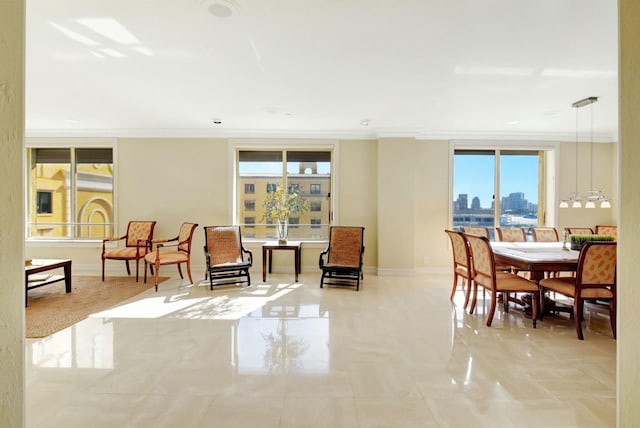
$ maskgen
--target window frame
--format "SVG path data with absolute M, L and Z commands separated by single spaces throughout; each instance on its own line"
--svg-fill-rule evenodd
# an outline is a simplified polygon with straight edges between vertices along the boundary
M 451 140 L 449 146 L 449 181 L 448 226 L 453 229 L 454 204 L 455 198 L 453 192 L 454 178 L 454 158 L 456 150 L 515 152 L 521 151 L 526 152 L 538 151 L 541 156 L 539 160 L 538 183 L 538 226 L 555 226 L 557 217 L 556 202 L 558 191 L 557 177 L 559 168 L 557 160 L 560 147 L 558 142 L 544 141 L 533 142 L 529 141 L 509 141 Z M 494 176 L 495 203 L 494 210 L 494 227 L 500 227 L 500 204 L 502 195 L 500 195 L 500 158 L 496 156 Z
M 30 177 L 31 149 L 112 149 L 112 236 L 117 236 L 118 214 L 118 207 L 116 202 L 118 198 L 118 169 L 117 165 L 118 153 L 118 140 L 114 138 L 105 138 L 51 137 L 30 137 L 25 139 L 24 172 L 24 212 L 25 224 L 24 231 L 25 241 L 32 244 L 42 243 L 47 244 L 60 242 L 65 243 L 87 243 L 91 245 L 102 242 L 102 238 L 84 238 L 76 236 L 68 237 L 59 236 L 53 237 L 29 236 L 31 202 L 30 185 L 31 181 Z M 77 171 L 73 171 L 75 181 L 77 178 Z M 72 161 L 71 165 L 76 164 Z
M 339 203 L 335 189 L 339 188 L 339 141 L 331 139 L 288 139 L 280 140 L 270 139 L 266 140 L 248 139 L 229 139 L 228 144 L 229 163 L 234 167 L 230 168 L 232 191 L 230 192 L 229 217 L 232 224 L 239 225 L 239 198 L 241 197 L 238 166 L 239 158 L 239 152 L 251 150 L 264 151 L 328 151 L 331 155 L 331 173 L 329 189 L 327 188 L 329 216 L 328 226 L 339 224 Z M 322 239 L 317 239 L 312 237 L 297 239 L 303 242 L 324 242 L 328 241 L 328 236 Z M 251 238 L 247 241 L 255 241 L 262 242 L 270 238 Z M 286 174 L 286 160 L 283 158 L 283 174 Z M 267 222 L 267 228 L 274 227 Z

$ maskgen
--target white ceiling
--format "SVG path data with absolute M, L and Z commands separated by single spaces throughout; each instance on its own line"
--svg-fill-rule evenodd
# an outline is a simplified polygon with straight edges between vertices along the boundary
M 591 95 L 601 97 L 592 107 L 595 140 L 618 141 L 617 3 L 612 0 L 145 0 L 27 0 L 26 124 L 27 136 L 269 136 L 362 137 L 413 136 L 420 138 L 572 139 L 588 125 L 586 109 L 572 109 L 572 102 Z M 123 26 L 135 40 L 117 40 L 99 33 L 94 18 L 106 18 Z

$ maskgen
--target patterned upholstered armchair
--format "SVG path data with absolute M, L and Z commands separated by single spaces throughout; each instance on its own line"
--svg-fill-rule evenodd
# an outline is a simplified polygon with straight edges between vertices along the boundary
M 559 236 L 556 228 L 552 227 L 533 227 L 531 229 L 534 242 L 559 242 Z
M 320 253 L 319 260 L 319 266 L 322 271 L 322 275 L 320 285 L 321 289 L 324 284 L 331 285 L 356 286 L 356 291 L 359 291 L 360 280 L 363 279 L 362 266 L 362 256 L 364 252 L 364 227 L 342 226 L 330 226 L 329 243 L 326 249 Z
M 194 232 L 198 224 L 186 222 L 182 224 L 177 236 L 169 239 L 155 239 L 149 242 L 150 246 L 156 245 L 155 249 L 144 256 L 145 265 L 144 280 L 146 284 L 147 276 L 147 269 L 150 265 L 154 274 L 155 282 L 155 290 L 158 291 L 158 279 L 160 266 L 172 264 L 176 264 L 181 279 L 184 278 L 181 268 L 181 264 L 185 263 L 190 283 L 193 283 L 190 267 L 190 258 L 192 238 Z
M 614 237 L 614 241 L 617 241 L 617 226 L 607 225 L 597 225 L 596 228 L 595 233 L 599 235 L 605 235 L 612 236 Z
M 206 260 L 207 272 L 210 282 L 210 288 L 213 289 L 214 285 L 233 284 L 241 284 L 246 282 L 247 285 L 251 285 L 250 275 L 249 271 L 252 264 L 252 252 L 246 249 L 242 242 L 240 226 L 205 226 L 205 244 L 204 249 Z
M 120 237 L 103 239 L 102 248 L 102 281 L 104 281 L 105 275 L 105 262 L 107 259 L 120 260 L 124 260 L 126 265 L 127 274 L 131 276 L 129 261 L 136 260 L 136 281 L 138 281 L 139 263 L 140 259 L 143 259 L 148 251 L 148 241 L 152 240 L 156 221 L 129 221 L 126 234 Z M 126 246 L 108 250 L 106 248 L 106 242 L 115 242 L 124 240 Z
M 580 341 L 584 339 L 582 327 L 584 304 L 585 300 L 609 301 L 609 313 L 611 329 L 615 339 L 616 335 L 616 269 L 617 247 L 615 242 L 588 242 L 582 247 L 579 257 L 577 271 L 575 277 L 563 277 L 549 278 L 541 280 L 539 285 L 542 293 L 546 291 L 552 291 L 573 299 L 573 314 L 577 336 Z M 544 298 L 541 302 L 544 306 Z
M 524 228 L 514 227 L 509 228 L 496 228 L 497 233 L 499 241 L 506 242 L 526 242 L 526 233 Z

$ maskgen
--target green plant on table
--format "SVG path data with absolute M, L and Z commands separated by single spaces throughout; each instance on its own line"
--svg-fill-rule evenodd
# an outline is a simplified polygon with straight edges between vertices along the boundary
M 570 239 L 571 248 L 575 250 L 580 250 L 586 242 L 611 242 L 615 240 L 613 236 L 605 235 L 597 235 L 589 234 L 587 235 L 570 235 L 569 239 Z

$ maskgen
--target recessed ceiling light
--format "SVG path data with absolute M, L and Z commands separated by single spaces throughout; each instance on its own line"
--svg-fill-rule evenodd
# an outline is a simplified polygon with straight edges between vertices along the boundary
M 366 119 L 362 119 L 364 120 L 361 120 L 360 124 L 363 126 L 368 126 L 370 124 L 370 120 Z
M 515 125 L 520 123 L 520 121 L 518 120 L 511 120 L 513 121 L 509 121 L 508 120 L 507 125 Z
M 218 118 L 213 118 L 212 121 L 213 124 L 217 125 L 222 124 L 222 120 Z

